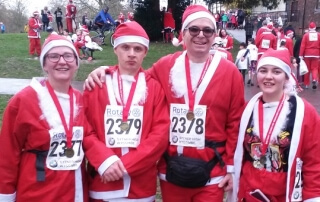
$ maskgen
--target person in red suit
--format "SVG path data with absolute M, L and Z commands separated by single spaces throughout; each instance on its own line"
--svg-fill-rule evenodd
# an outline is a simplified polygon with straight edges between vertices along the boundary
M 285 36 L 284 34 L 283 38 L 282 36 L 280 40 L 285 40 L 285 46 L 288 50 L 290 54 L 290 56 L 293 56 L 293 41 L 292 39 L 294 35 L 294 32 L 290 30 L 288 30 L 286 34 Z
M 286 50 L 278 50 L 268 49 L 258 62 L 257 71 L 257 81 L 261 91 L 252 98 L 248 103 L 241 117 L 239 136 L 234 158 L 235 172 L 233 191 L 233 201 L 245 201 L 249 202 L 264 201 L 280 202 L 303 201 L 319 201 L 320 197 L 320 157 L 319 126 L 320 120 L 316 109 L 309 103 L 305 100 L 299 97 L 294 90 L 295 83 L 291 81 L 291 64 L 289 52 Z M 264 196 L 269 200 L 264 200 L 256 197 L 260 197 Z
M 244 87 L 242 77 L 234 64 L 218 54 L 210 55 L 209 51 L 214 41 L 216 30 L 216 23 L 215 19 L 208 9 L 199 5 L 192 5 L 187 7 L 182 16 L 182 37 L 186 50 L 167 55 L 158 60 L 147 72 L 158 81 L 164 90 L 166 98 L 170 106 L 170 116 L 171 124 L 169 132 L 162 134 L 169 137 L 170 143 L 163 158 L 158 162 L 158 168 L 163 202 L 210 201 L 223 201 L 225 191 L 232 191 L 232 176 L 235 168 L 233 164 L 234 150 L 237 143 L 239 122 L 244 105 Z M 100 67 L 90 74 L 85 83 L 88 89 L 97 82 L 100 87 L 104 85 L 100 80 L 105 81 L 105 75 L 108 68 Z
M 318 69 L 320 53 L 320 35 L 316 30 L 316 24 L 312 21 L 309 25 L 309 32 L 304 34 L 301 43 L 299 55 L 300 59 L 304 59 L 309 71 L 304 76 L 304 84 L 307 89 L 310 84 L 310 72 L 312 75 L 312 88 L 315 89 L 317 88 L 318 78 L 318 73 L 319 75 Z
M 4 202 L 13 201 L 19 202 L 34 201 L 75 201 L 88 202 L 88 190 L 86 176 L 83 143 L 85 138 L 91 135 L 92 130 L 85 117 L 81 93 L 70 85 L 79 67 L 80 62 L 76 51 L 72 43 L 63 36 L 51 34 L 44 43 L 40 57 L 40 64 L 46 76 L 45 78 L 33 78 L 30 85 L 20 91 L 11 98 L 4 112 L 2 127 L 0 134 L 0 201 Z M 93 146 L 98 147 L 100 142 L 90 137 L 90 142 L 95 142 Z
M 172 11 L 171 8 L 168 8 L 168 11 L 164 13 L 164 27 L 165 37 L 165 41 L 166 43 L 171 42 L 174 36 L 173 32 L 175 29 L 175 21 L 172 15 Z
M 29 19 L 28 23 L 29 29 L 28 33 L 29 43 L 29 54 L 33 57 L 36 52 L 36 59 L 40 56 L 41 52 L 41 42 L 40 37 L 41 39 L 40 32 L 42 24 L 40 22 L 39 17 L 39 13 L 40 12 L 36 11 L 34 13 L 33 11 L 33 16 L 30 18 Z
M 256 45 L 258 48 L 258 59 L 262 56 L 264 52 L 271 48 L 275 50 L 277 49 L 277 40 L 276 36 L 272 33 L 273 26 L 272 24 L 268 24 L 267 27 L 264 32 L 261 33 L 256 40 Z
M 98 148 L 93 148 L 86 152 L 86 155 L 89 159 L 88 171 L 90 175 L 89 178 L 89 194 L 92 201 L 117 201 L 121 202 L 140 201 L 144 201 L 148 202 L 155 201 L 156 196 L 157 176 L 157 163 L 163 154 L 168 145 L 168 137 L 165 132 L 169 130 L 169 112 L 164 92 L 159 82 L 157 81 L 144 71 L 141 65 L 148 51 L 149 45 L 149 38 L 141 25 L 134 21 L 121 24 L 118 26 L 114 34 L 114 51 L 118 59 L 118 64 L 114 66 L 109 66 L 105 84 L 101 89 L 97 86 L 90 92 L 84 91 L 85 109 L 89 121 L 98 135 L 99 140 L 105 145 L 104 148 L 108 150 L 102 155 L 96 155 L 102 151 Z
M 221 29 L 219 33 L 219 37 L 221 38 L 223 44 L 223 48 L 228 51 L 231 51 L 233 48 L 233 38 L 229 35 L 228 34 L 226 30 L 227 29 Z
M 259 28 L 256 33 L 256 40 L 260 35 L 260 34 L 268 29 L 267 26 L 268 25 L 266 20 L 262 21 L 262 27 Z
M 124 23 L 125 19 L 125 17 L 123 13 L 121 12 L 120 11 L 118 18 L 118 20 L 120 24 Z
M 67 28 L 70 34 L 71 33 L 75 33 L 76 26 L 75 23 L 75 19 L 77 11 L 76 6 L 74 5 L 72 0 L 69 0 L 69 2 L 66 8 L 66 22 Z

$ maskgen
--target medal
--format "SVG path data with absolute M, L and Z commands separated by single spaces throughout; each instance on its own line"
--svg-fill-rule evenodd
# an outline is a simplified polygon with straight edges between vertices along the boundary
M 120 126 L 119 126 L 122 131 L 127 131 L 129 128 L 129 124 L 126 122 L 121 122 Z
M 265 165 L 266 161 L 267 160 L 265 155 L 261 155 L 260 158 L 260 160 L 259 160 L 262 165 Z
M 195 116 L 193 112 L 192 111 L 188 111 L 186 115 L 186 118 L 191 121 L 192 120 L 193 120 Z
M 253 164 L 254 168 L 261 169 L 262 167 L 261 163 L 259 163 L 261 162 L 256 160 L 252 162 L 254 163 Z
M 65 152 L 66 157 L 71 158 L 74 156 L 74 150 L 71 148 L 67 148 L 66 147 Z

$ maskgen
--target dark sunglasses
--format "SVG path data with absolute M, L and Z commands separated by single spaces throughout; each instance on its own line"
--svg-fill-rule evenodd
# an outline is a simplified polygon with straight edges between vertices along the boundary
M 200 33 L 200 31 L 202 31 L 204 36 L 208 38 L 212 36 L 215 32 L 215 30 L 209 27 L 204 27 L 206 28 L 200 29 L 201 28 L 194 26 L 192 26 L 184 29 L 189 30 L 190 35 L 194 37 L 194 36 L 198 36 Z

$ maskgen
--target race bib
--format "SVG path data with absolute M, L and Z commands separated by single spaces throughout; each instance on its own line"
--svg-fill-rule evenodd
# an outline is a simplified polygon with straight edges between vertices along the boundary
M 318 33 L 314 32 L 316 33 L 309 33 L 309 41 L 318 41 Z
M 122 114 L 123 106 L 107 105 L 106 110 L 104 116 L 105 131 L 105 135 L 106 145 L 110 148 L 114 148 L 129 147 L 136 148 L 140 143 L 142 131 L 143 117 L 143 106 L 131 106 L 130 109 L 128 119 L 126 123 L 127 127 L 123 127 Z
M 170 144 L 173 145 L 191 147 L 204 148 L 205 144 L 205 132 L 206 110 L 206 106 L 200 105 L 195 105 L 193 110 L 194 118 L 190 120 L 186 117 L 189 110 L 188 106 L 184 104 L 170 104 L 170 117 L 171 121 L 170 128 Z
M 261 45 L 262 48 L 266 49 L 270 48 L 270 40 L 263 39 Z
M 83 147 L 82 149 L 83 133 L 83 127 L 73 127 L 72 146 L 73 156 L 71 157 L 67 157 L 66 152 L 65 152 L 67 148 L 67 139 L 64 130 L 56 130 L 52 129 L 49 131 L 50 135 L 50 146 L 48 154 L 46 161 L 46 165 L 49 169 L 54 170 L 76 170 L 81 164 L 84 156 Z
M 297 158 L 296 163 L 296 169 L 295 178 L 294 187 L 291 198 L 291 201 L 302 201 L 302 189 L 303 185 L 302 176 L 302 169 L 303 161 L 299 158 Z

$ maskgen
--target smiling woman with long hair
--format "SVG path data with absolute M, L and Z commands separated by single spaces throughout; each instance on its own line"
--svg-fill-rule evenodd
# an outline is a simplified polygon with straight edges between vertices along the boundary
M 239 133 L 239 138 L 234 158 L 235 166 L 234 190 L 233 197 L 237 197 L 239 201 L 274 201 L 278 202 L 291 201 L 320 201 L 320 172 L 318 171 L 320 164 L 319 150 L 320 148 L 318 135 L 315 133 L 319 131 L 319 118 L 315 109 L 306 101 L 297 96 L 290 82 L 289 77 L 291 77 L 291 65 L 289 52 L 286 50 L 268 50 L 258 62 L 257 71 L 257 81 L 261 91 L 250 100 L 242 115 Z

